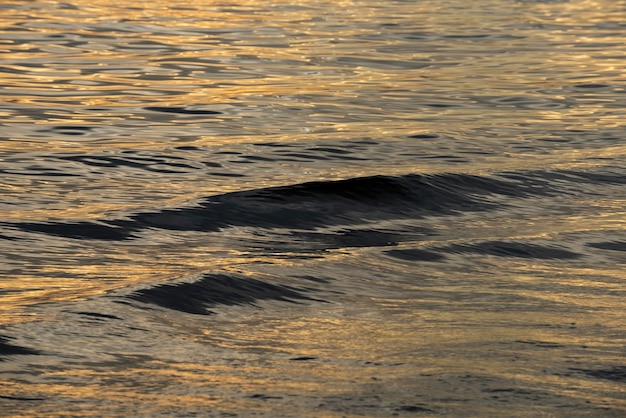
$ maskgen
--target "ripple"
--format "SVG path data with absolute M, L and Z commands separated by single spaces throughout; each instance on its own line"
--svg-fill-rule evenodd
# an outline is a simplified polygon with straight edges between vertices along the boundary
M 171 113 L 189 115 L 209 115 L 222 114 L 222 112 L 209 110 L 197 109 L 191 109 L 183 107 L 176 107 L 174 106 L 170 107 L 154 106 L 145 107 L 146 110 L 157 112 L 167 113 Z
M 535 244 L 515 242 L 489 241 L 491 242 L 484 242 L 468 245 L 455 245 L 445 248 L 444 251 L 455 253 L 473 253 L 503 257 L 525 258 L 538 259 L 562 259 L 562 260 L 579 258 L 583 255 L 560 248 L 551 246 L 544 246 Z

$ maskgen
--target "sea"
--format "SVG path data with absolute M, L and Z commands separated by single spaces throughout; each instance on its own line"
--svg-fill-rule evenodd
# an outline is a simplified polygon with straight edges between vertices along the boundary
M 626 0 L 136 0 L 2 0 L 0 12 L 0 417 L 626 417 Z

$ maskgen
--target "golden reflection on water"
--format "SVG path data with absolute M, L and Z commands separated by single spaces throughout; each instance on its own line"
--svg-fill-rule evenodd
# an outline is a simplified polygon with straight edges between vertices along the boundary
M 592 312 L 564 317 L 558 312 L 538 312 L 478 310 L 442 300 L 450 309 L 435 307 L 414 312 L 410 306 L 404 312 L 396 300 L 377 298 L 370 301 L 383 310 L 353 311 L 340 307 L 326 309 L 310 308 L 305 316 L 247 315 L 234 309 L 237 319 L 222 327 L 214 323 L 194 342 L 211 354 L 211 362 L 193 361 L 200 353 L 172 353 L 176 360 L 166 361 L 131 355 L 109 363 L 83 363 L 61 371 L 51 367 L 41 378 L 41 382 L 24 388 L 14 381 L 9 388 L 17 395 L 26 393 L 45 399 L 39 406 L 55 410 L 57 402 L 67 405 L 72 414 L 86 413 L 80 403 L 95 399 L 107 401 L 100 412 L 116 415 L 124 411 L 147 415 L 172 411 L 191 413 L 204 410 L 241 412 L 248 411 L 271 414 L 275 405 L 281 405 L 283 413 L 304 416 L 359 416 L 368 411 L 367 404 L 393 398 L 397 405 L 423 405 L 445 414 L 464 407 L 474 410 L 480 404 L 483 416 L 495 416 L 501 412 L 496 404 L 487 402 L 492 393 L 500 393 L 514 410 L 524 410 L 532 398 L 532 409 L 538 413 L 551 402 L 562 402 L 565 409 L 575 414 L 578 393 L 585 393 L 588 400 L 614 408 L 624 407 L 623 389 L 611 383 L 585 380 L 567 373 L 568 366 L 596 351 L 615 353 L 604 358 L 608 365 L 620 359 L 619 342 L 609 337 L 600 339 L 593 329 L 604 315 Z M 389 416 L 395 404 L 387 404 L 376 416 Z M 509 396 L 506 392 L 513 388 L 526 396 Z M 228 349 L 227 353 L 238 353 L 236 357 L 225 356 L 221 349 Z M 393 316 L 385 311 L 385 306 L 397 311 Z
M 211 195 L 316 180 L 333 180 L 372 175 L 456 172 L 484 175 L 502 171 L 582 170 L 626 159 L 624 141 L 623 28 L 626 12 L 608 1 L 530 2 L 475 1 L 371 2 L 242 1 L 156 1 L 135 3 L 79 0 L 71 3 L 10 1 L 3 4 L 0 53 L 3 81 L 1 160 L 10 168 L 1 175 L 3 222 L 121 219 L 131 213 L 189 206 Z M 42 348 L 52 359 L 20 360 L 33 381 L 18 376 L 3 384 L 1 396 L 42 398 L 35 403 L 14 400 L 21 415 L 117 416 L 253 411 L 271 416 L 277 403 L 288 414 L 300 416 L 383 416 L 412 411 L 397 408 L 417 404 L 425 415 L 475 411 L 482 416 L 500 416 L 504 405 L 524 416 L 529 409 L 549 417 L 559 408 L 572 416 L 592 404 L 615 416 L 626 408 L 622 382 L 584 378 L 575 368 L 623 365 L 623 262 L 619 253 L 564 262 L 453 255 L 447 263 L 406 263 L 384 256 L 382 248 L 343 248 L 307 253 L 271 251 L 272 242 L 255 242 L 271 250 L 248 249 L 250 232 L 232 229 L 215 233 L 146 231 L 133 240 L 111 244 L 40 236 L 14 231 L 23 241 L 10 241 L 4 256 L 0 312 L 3 324 L 35 327 L 51 317 L 48 306 L 61 305 Z M 336 278 L 333 303 L 262 309 L 230 306 L 208 320 L 151 310 L 131 325 L 154 333 L 148 337 L 102 324 L 76 324 L 62 319 L 74 304 L 215 270 L 276 280 L 301 272 Z M 399 244 L 400 249 L 504 239 L 557 241 L 582 251 L 577 235 L 622 232 L 626 223 L 623 200 L 589 195 L 552 201 L 549 211 L 538 201 L 501 212 L 433 219 L 438 236 Z M 374 144 L 361 150 L 362 160 L 283 160 L 255 143 L 328 147 L 366 140 Z M 58 157 L 76 156 L 135 157 L 135 165 L 91 165 Z M 164 114 L 146 108 L 162 106 L 222 112 L 208 115 Z M 164 177 L 158 170 L 182 160 L 190 165 Z M 123 335 L 122 347 L 111 347 L 100 326 L 112 335 Z M 462 162 L 420 158 L 447 154 L 468 158 Z M 242 164 L 248 156 L 267 158 L 268 163 Z M 45 176 L 50 167 L 75 177 Z M 112 360 L 81 361 L 90 355 L 118 357 Z M 406 139 L 414 134 L 437 134 L 432 138 Z M 192 146 L 206 153 L 187 157 Z M 136 163 L 157 156 L 152 166 Z M 56 340 L 77 345 L 53 347 Z

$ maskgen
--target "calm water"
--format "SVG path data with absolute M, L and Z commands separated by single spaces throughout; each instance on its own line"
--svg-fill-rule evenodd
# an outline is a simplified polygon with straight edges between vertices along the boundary
M 178 416 L 355 417 L 359 416 L 552 417 L 622 417 L 626 415 L 626 9 L 624 0 L 511 0 L 181 1 L 71 0 L 67 2 L 7 0 L 0 5 L 0 189 L 0 283 L 0 416 Z

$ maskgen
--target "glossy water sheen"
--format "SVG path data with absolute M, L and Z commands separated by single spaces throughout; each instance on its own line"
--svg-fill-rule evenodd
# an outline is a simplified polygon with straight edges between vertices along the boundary
M 66 2 L 6 0 L 0 6 L 0 113 L 1 261 L 0 320 L 0 416 L 231 416 L 306 417 L 399 416 L 520 417 L 623 417 L 626 413 L 626 82 L 626 2 L 621 0 L 528 0 L 164 1 L 70 0 Z

